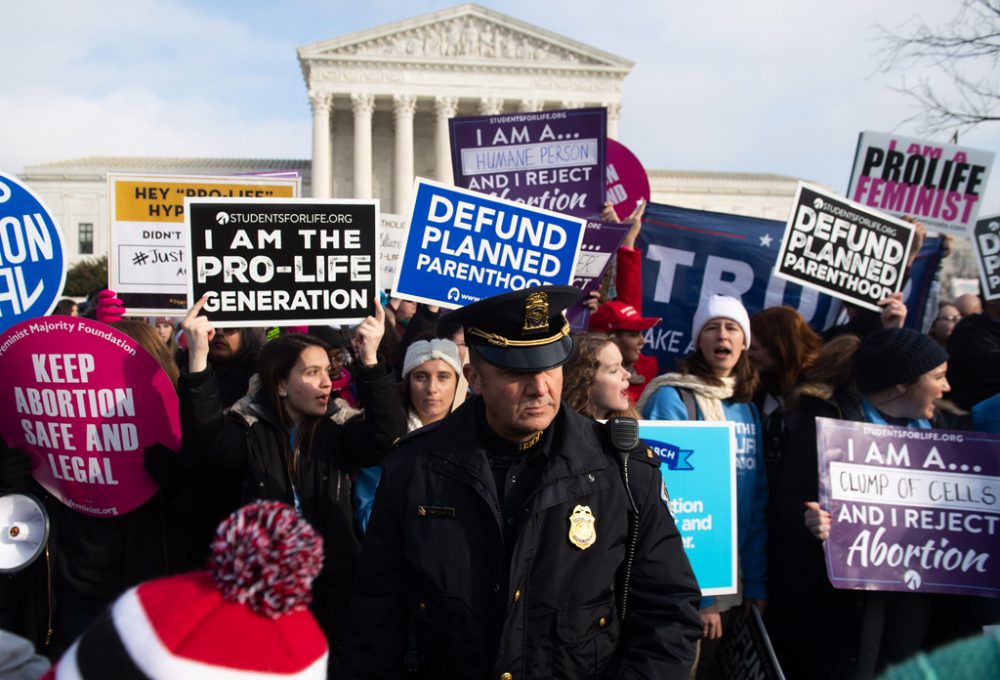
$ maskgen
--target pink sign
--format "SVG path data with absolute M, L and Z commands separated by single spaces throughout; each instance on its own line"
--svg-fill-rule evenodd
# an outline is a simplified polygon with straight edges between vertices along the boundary
M 606 199 L 612 202 L 619 219 L 625 221 L 632 212 L 640 198 L 648 203 L 650 196 L 650 185 L 646 171 L 638 159 L 627 147 L 612 139 L 607 139 L 607 155 L 606 176 L 607 182 Z
M 178 400 L 174 387 L 160 365 L 136 341 L 112 327 L 83 318 L 51 316 L 24 321 L 0 334 L 0 432 L 8 446 L 22 448 L 33 457 L 35 479 L 59 500 L 80 513 L 101 517 L 117 516 L 129 512 L 148 500 L 158 488 L 143 466 L 144 447 L 157 443 L 179 451 L 180 433 Z

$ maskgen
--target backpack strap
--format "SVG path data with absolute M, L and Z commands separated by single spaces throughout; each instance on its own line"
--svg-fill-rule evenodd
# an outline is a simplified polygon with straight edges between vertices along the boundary
M 691 421 L 696 421 L 698 418 L 697 409 L 693 392 L 690 389 L 682 387 L 674 387 L 678 392 L 687 411 L 687 419 Z

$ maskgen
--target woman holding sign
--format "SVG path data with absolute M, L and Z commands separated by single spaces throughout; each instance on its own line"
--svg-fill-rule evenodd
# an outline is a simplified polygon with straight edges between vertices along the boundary
M 945 597 L 903 592 L 834 589 L 827 576 L 822 541 L 828 538 L 833 518 L 819 504 L 818 456 L 815 417 L 924 429 L 936 426 L 940 416 L 934 404 L 950 389 L 946 377 L 948 354 L 930 338 L 907 328 L 883 328 L 860 340 L 855 336 L 843 336 L 827 344 L 806 376 L 793 417 L 787 455 L 776 503 L 774 581 L 783 584 L 781 595 L 783 617 L 772 630 L 775 646 L 788 677 L 869 678 L 920 650 L 927 640 L 932 599 Z M 964 622 L 951 621 L 956 629 Z
M 239 485 L 240 504 L 259 499 L 281 500 L 295 507 L 324 538 L 325 561 L 323 570 L 314 587 L 313 610 L 331 643 L 330 669 L 337 669 L 337 655 L 347 623 L 346 606 L 359 552 L 359 543 L 353 527 L 350 474 L 362 467 L 377 465 L 392 442 L 406 431 L 406 421 L 391 368 L 375 352 L 384 331 L 384 310 L 376 301 L 376 315 L 365 318 L 357 329 L 358 362 L 356 376 L 366 416 L 345 417 L 341 412 L 329 412 L 331 386 L 330 363 L 324 341 L 305 334 L 286 334 L 268 342 L 257 357 L 260 388 L 224 413 L 216 379 L 208 363 L 209 345 L 216 331 L 207 317 L 198 315 L 206 300 L 200 299 L 182 323 L 189 348 L 189 373 L 181 377 L 179 391 L 184 447 L 191 452 L 193 467 L 208 477 Z
M 697 420 L 728 421 L 736 424 L 737 535 L 740 576 L 738 594 L 702 598 L 701 611 L 704 639 L 711 641 L 719 640 L 724 632 L 722 613 L 742 603 L 755 603 L 762 613 L 766 605 L 766 523 L 767 485 L 759 414 L 752 401 L 759 379 L 747 356 L 751 335 L 750 318 L 740 300 L 728 296 L 714 295 L 701 302 L 695 314 L 693 326 L 694 351 L 679 362 L 680 373 L 668 373 L 653 380 L 644 391 L 637 405 L 644 418 L 652 420 Z M 712 644 L 703 646 L 698 676 L 711 676 L 714 672 Z

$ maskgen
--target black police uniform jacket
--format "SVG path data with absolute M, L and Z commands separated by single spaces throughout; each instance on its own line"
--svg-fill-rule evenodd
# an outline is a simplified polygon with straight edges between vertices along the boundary
M 418 663 L 424 678 L 644 678 L 687 678 L 701 628 L 697 608 L 701 595 L 673 520 L 662 498 L 658 462 L 642 448 L 629 459 L 630 488 L 640 512 L 637 546 L 631 565 L 626 623 L 620 623 L 618 613 L 629 523 L 629 503 L 621 473 L 621 458 L 608 442 L 602 425 L 563 406 L 557 414 L 549 456 L 534 493 L 528 498 L 508 567 L 495 485 L 487 456 L 476 434 L 483 403 L 476 397 L 438 424 L 409 434 L 386 459 L 360 563 L 352 603 L 352 625 L 348 635 L 348 659 L 354 678 L 402 678 L 406 663 Z M 583 550 L 569 540 L 570 518 L 577 506 L 588 506 L 595 519 L 596 543 Z

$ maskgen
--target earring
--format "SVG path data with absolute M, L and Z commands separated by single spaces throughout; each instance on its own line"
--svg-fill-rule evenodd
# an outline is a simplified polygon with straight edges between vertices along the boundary
M 283 390 L 279 390 L 278 395 L 279 397 L 283 398 L 287 397 L 287 392 Z

